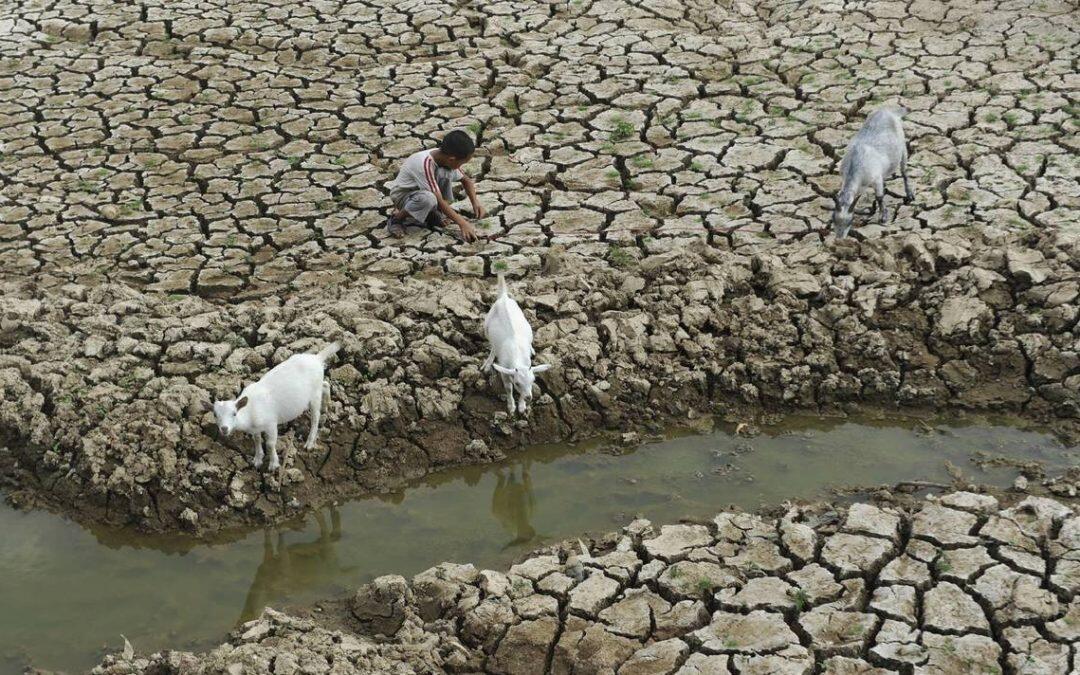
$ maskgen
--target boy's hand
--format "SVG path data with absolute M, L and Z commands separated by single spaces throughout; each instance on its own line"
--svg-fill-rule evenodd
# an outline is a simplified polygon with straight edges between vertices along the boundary
M 467 242 L 472 242 L 477 240 L 477 234 L 475 229 L 468 221 L 462 220 L 459 226 L 463 239 Z
M 481 219 L 486 216 L 486 209 L 478 202 L 474 202 L 472 205 L 474 213 L 476 218 Z

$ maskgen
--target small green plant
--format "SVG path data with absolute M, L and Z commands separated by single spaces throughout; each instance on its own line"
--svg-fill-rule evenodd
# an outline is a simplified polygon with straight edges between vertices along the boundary
M 649 168 L 653 166 L 653 160 L 649 156 L 645 155 L 637 155 L 631 159 L 631 164 L 637 168 Z
M 939 575 L 950 571 L 952 568 L 951 564 L 947 558 L 943 556 L 940 556 L 934 560 L 933 566 L 935 571 Z
M 515 116 L 519 114 L 520 110 L 518 104 L 516 100 L 509 100 L 506 105 L 505 110 L 508 115 Z
M 477 226 L 481 229 L 490 229 L 491 223 L 487 217 L 478 221 L 477 222 Z
M 1002 116 L 1004 120 L 1008 125 L 1012 126 L 1016 124 L 1018 120 L 1018 115 L 1013 112 L 1008 112 Z
M 497 272 L 507 272 L 509 267 L 508 264 L 505 260 L 498 260 L 493 263 L 492 268 Z
M 621 268 L 630 265 L 634 259 L 630 253 L 618 245 L 611 245 L 608 252 L 608 260 L 613 266 Z
M 344 166 L 348 161 L 343 157 L 339 156 L 332 159 L 330 162 L 338 166 Z
M 734 649 L 738 648 L 738 641 L 731 637 L 725 639 L 724 643 L 724 647 L 728 649 Z
M 615 180 L 621 180 L 621 173 L 617 170 L 613 169 L 608 171 L 604 174 L 608 179 Z
M 991 112 L 986 114 L 983 118 L 984 122 L 991 123 L 996 122 L 999 118 L 996 113 Z
M 679 579 L 681 576 L 681 568 L 677 565 L 670 567 L 670 573 L 669 575 L 671 579 Z M 616 246 L 612 248 L 617 248 Z
M 286 160 L 292 168 L 295 168 L 301 164 L 303 158 L 299 156 L 291 156 L 286 158 Z
M 470 131 L 473 136 L 478 135 L 483 126 L 478 122 L 473 122 L 468 124 L 466 128 Z
M 622 118 L 614 118 L 614 127 L 609 137 L 611 140 L 616 142 L 628 139 L 634 134 L 635 129 L 632 123 Z
M 704 166 L 699 162 L 695 160 L 691 162 L 690 167 L 693 171 L 698 172 L 704 172 Z
M 699 593 L 703 595 L 707 595 L 711 593 L 714 587 L 714 583 L 710 579 L 704 578 L 700 578 L 694 583 Z
M 120 212 L 123 214 L 130 214 L 143 208 L 143 202 L 140 200 L 130 200 L 120 205 Z
M 805 591 L 800 588 L 791 593 L 790 594 L 794 602 L 795 608 L 795 613 L 800 614 L 805 610 L 809 603 L 809 599 Z

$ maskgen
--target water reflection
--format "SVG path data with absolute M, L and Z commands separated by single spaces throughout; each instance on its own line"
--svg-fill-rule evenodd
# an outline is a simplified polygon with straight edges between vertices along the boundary
M 266 528 L 263 533 L 263 556 L 246 597 L 238 624 L 257 617 L 264 607 L 275 605 L 300 591 L 320 586 L 330 579 L 338 578 L 356 569 L 356 565 L 344 567 L 339 564 L 337 552 L 337 543 L 342 537 L 340 513 L 334 505 L 328 508 L 330 518 L 329 528 L 321 508 L 312 514 L 317 525 L 317 536 L 314 540 L 286 544 L 284 530 L 277 528 Z M 306 529 L 306 518 L 298 529 Z
M 537 538 L 537 533 L 532 524 L 533 511 L 535 504 L 535 498 L 530 470 L 531 460 L 525 460 L 509 467 L 508 476 L 501 466 L 496 471 L 496 483 L 491 502 L 491 511 L 504 530 L 513 535 L 513 539 L 502 547 L 503 551 L 532 541 Z

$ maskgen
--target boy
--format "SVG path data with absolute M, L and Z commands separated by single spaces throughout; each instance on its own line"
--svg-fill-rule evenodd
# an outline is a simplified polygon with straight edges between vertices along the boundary
M 447 220 L 455 222 L 459 226 L 462 237 L 466 242 L 475 241 L 477 237 L 474 227 L 450 206 L 453 196 L 453 182 L 460 180 L 472 205 L 476 218 L 483 218 L 486 212 L 477 199 L 474 182 L 459 169 L 471 159 L 475 148 L 473 139 L 464 131 L 456 130 L 446 135 L 437 149 L 420 151 L 409 156 L 402 165 L 396 178 L 387 185 L 395 209 L 386 223 L 388 233 L 395 237 L 404 237 L 406 225 L 421 225 L 434 229 L 444 225 Z

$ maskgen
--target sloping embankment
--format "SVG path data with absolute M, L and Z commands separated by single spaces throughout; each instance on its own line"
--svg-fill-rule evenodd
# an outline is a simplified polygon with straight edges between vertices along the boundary
M 184 527 L 206 530 L 275 518 L 328 498 L 387 489 L 439 467 L 489 461 L 512 447 L 676 421 L 742 406 L 756 410 L 833 410 L 856 406 L 1010 411 L 1075 434 L 1080 406 L 1080 358 L 1077 347 L 1080 235 L 1067 230 L 991 239 L 976 230 L 894 235 L 862 243 L 772 245 L 758 254 L 699 247 L 650 256 L 632 267 L 583 269 L 584 259 L 552 253 L 547 273 L 512 284 L 536 331 L 537 362 L 552 363 L 527 420 L 507 416 L 500 386 L 478 371 L 486 352 L 480 324 L 492 293 L 492 281 L 434 276 L 402 280 L 371 277 L 344 287 L 298 293 L 288 299 L 216 304 L 194 297 L 174 299 L 113 285 L 43 291 L 8 283 L 0 300 L 0 472 L 14 502 L 56 506 L 84 519 L 162 530 Z M 208 402 L 229 396 L 295 351 L 315 349 L 333 338 L 345 346 L 330 371 L 334 400 L 316 451 L 299 450 L 306 417 L 280 440 L 287 459 L 280 479 L 252 470 L 250 438 L 219 439 Z

